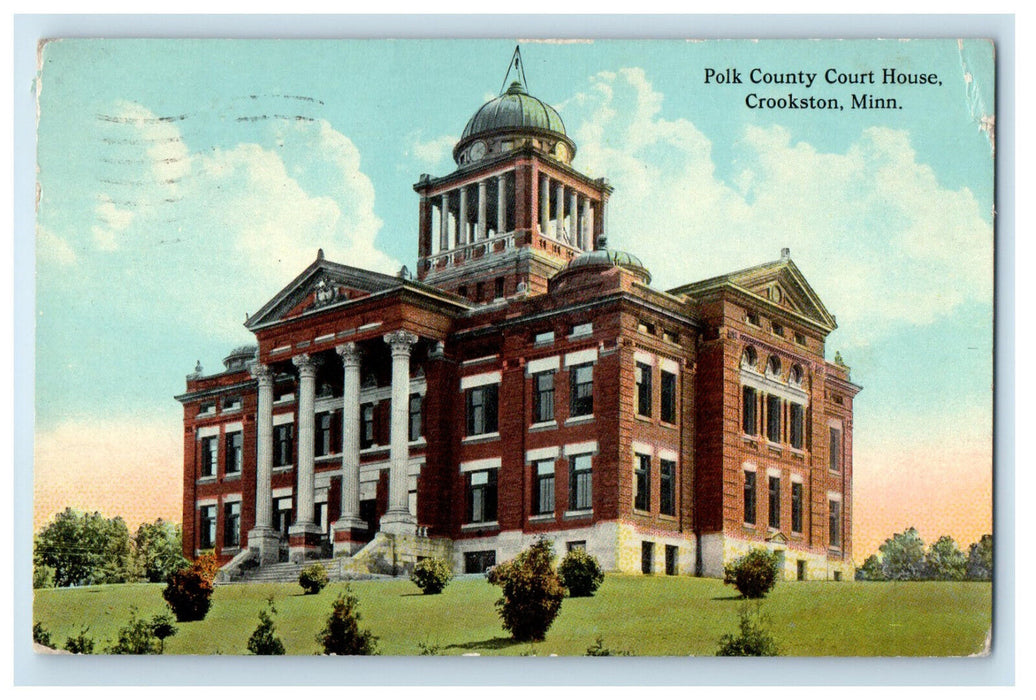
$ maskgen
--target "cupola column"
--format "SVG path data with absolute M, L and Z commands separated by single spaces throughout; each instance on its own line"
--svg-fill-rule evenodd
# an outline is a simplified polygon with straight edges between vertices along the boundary
M 550 199 L 551 195 L 549 187 L 549 179 L 547 175 L 540 175 L 538 195 L 540 208 L 540 235 L 547 235 L 549 230 L 550 206 Z
M 315 556 L 319 550 L 320 528 L 314 523 L 314 511 L 315 411 L 316 375 L 318 363 L 316 359 L 306 353 L 291 358 L 299 372 L 298 431 L 298 464 L 296 510 L 295 524 L 289 528 L 289 555 L 294 562 Z
M 590 198 L 583 196 L 581 199 L 581 210 L 579 230 L 578 241 L 578 247 L 583 250 L 587 250 L 589 247 L 587 244 L 587 232 L 591 230 L 589 225 L 591 208 L 590 205 Z
M 507 231 L 506 196 L 506 173 L 502 173 L 497 176 L 497 236 L 504 235 Z
M 487 238 L 487 215 L 488 193 L 488 179 L 483 179 L 478 182 L 478 215 L 476 236 L 476 240 L 483 240 Z
M 459 213 L 457 219 L 457 246 L 462 246 L 468 243 L 467 237 L 468 217 L 468 210 L 467 187 L 463 185 L 459 190 Z
M 380 523 L 381 530 L 390 534 L 416 534 L 416 518 L 409 511 L 408 475 L 409 451 L 409 435 L 408 431 L 411 351 L 418 338 L 413 334 L 403 330 L 384 335 L 384 341 L 390 346 L 392 359 L 390 420 L 390 449 L 389 500 L 388 509 Z
M 360 460 L 360 380 L 361 360 L 360 353 L 355 343 L 350 342 L 336 347 L 336 351 L 341 356 L 343 367 L 342 458 L 342 472 L 340 503 L 340 517 L 333 527 L 334 535 L 333 549 L 335 554 L 352 555 L 363 544 L 354 540 L 355 531 L 365 529 L 365 523 L 359 518 Z
M 254 528 L 248 532 L 248 548 L 257 554 L 261 565 L 275 563 L 279 556 L 279 538 L 277 533 L 272 527 L 272 497 L 273 433 L 272 415 L 274 382 L 273 373 L 267 365 L 255 364 L 250 370 L 258 385 L 256 464 L 256 512 Z
M 562 182 L 558 182 L 556 191 L 557 203 L 557 211 L 555 215 L 555 238 L 559 240 L 563 237 L 565 214 L 564 185 Z
M 571 226 L 567 228 L 567 241 L 572 245 L 578 246 L 579 235 L 578 232 L 578 194 L 574 189 L 569 196 L 569 209 L 571 222 Z
M 440 211 L 441 215 L 440 220 L 440 252 L 448 251 L 450 247 L 449 238 L 449 193 L 447 192 L 441 195 Z

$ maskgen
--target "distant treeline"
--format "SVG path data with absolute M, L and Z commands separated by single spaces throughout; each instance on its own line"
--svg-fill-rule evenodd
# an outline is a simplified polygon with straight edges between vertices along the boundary
M 895 534 L 880 546 L 879 552 L 867 558 L 863 565 L 857 569 L 856 576 L 857 580 L 882 581 L 935 580 L 952 581 L 973 580 L 982 581 L 992 581 L 993 563 L 993 539 L 991 534 L 986 534 L 969 546 L 967 553 L 963 552 L 950 536 L 942 536 L 928 548 L 916 530 L 912 527 L 903 532 Z
M 107 518 L 96 512 L 88 514 L 67 508 L 55 516 L 34 538 L 33 564 L 33 588 L 58 587 L 147 581 L 162 582 L 173 572 L 188 564 L 182 555 L 180 526 L 159 518 L 152 523 L 142 523 L 132 537 L 122 517 Z

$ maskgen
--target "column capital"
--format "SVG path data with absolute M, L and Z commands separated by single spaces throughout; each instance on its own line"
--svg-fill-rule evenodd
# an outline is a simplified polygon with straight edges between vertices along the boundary
M 250 375 L 257 380 L 260 385 L 267 385 L 272 383 L 273 373 L 269 366 L 265 364 L 255 363 L 249 367 Z
M 418 337 L 414 334 L 408 331 L 400 329 L 399 330 L 383 335 L 383 341 L 391 346 L 393 354 L 400 353 L 408 355 L 410 354 L 412 346 L 417 343 Z
M 315 376 L 317 368 L 321 361 L 307 353 L 292 356 L 292 362 L 298 369 L 301 376 Z
M 336 346 L 336 352 L 341 356 L 342 362 L 345 367 L 359 366 L 361 361 L 361 354 L 355 342 L 350 342 Z

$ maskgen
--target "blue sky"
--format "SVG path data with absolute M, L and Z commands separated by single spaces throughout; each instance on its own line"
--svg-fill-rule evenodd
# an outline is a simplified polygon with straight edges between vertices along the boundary
M 392 273 L 416 258 L 417 199 L 410 186 L 423 171 L 440 176 L 452 170 L 450 150 L 472 112 L 499 92 L 514 41 L 243 41 L 75 40 L 46 46 L 39 85 L 39 203 L 37 245 L 37 464 L 85 449 L 98 433 L 124 435 L 107 463 L 146 459 L 174 478 L 179 469 L 179 406 L 173 399 L 197 359 L 211 372 L 230 348 L 250 340 L 241 323 L 324 249 L 330 259 Z M 963 482 L 988 481 L 991 395 L 993 149 L 983 121 L 993 110 L 993 51 L 988 42 L 891 41 L 523 42 L 522 49 L 530 92 L 558 108 L 578 148 L 574 167 L 612 180 L 609 243 L 641 256 L 661 289 L 774 259 L 785 246 L 840 323 L 827 348 L 841 351 L 864 390 L 856 411 L 857 480 L 895 478 L 905 446 L 913 460 L 948 465 Z M 853 88 L 825 85 L 824 71 L 882 71 L 938 74 L 941 85 L 866 89 L 901 101 L 899 110 L 789 111 L 747 109 L 745 94 L 835 97 L 847 105 Z M 806 71 L 820 73 L 814 87 L 751 85 L 747 74 L 754 67 L 775 73 Z M 744 85 L 705 85 L 707 67 L 740 69 Z M 112 477 L 101 463 L 80 470 L 84 482 Z M 912 513 L 898 513 L 890 527 L 905 528 Z

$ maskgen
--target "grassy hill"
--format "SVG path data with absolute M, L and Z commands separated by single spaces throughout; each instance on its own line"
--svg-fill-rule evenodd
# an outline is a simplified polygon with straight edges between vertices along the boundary
M 501 628 L 494 604 L 501 593 L 480 577 L 455 579 L 440 596 L 424 596 L 407 580 L 359 581 L 350 585 L 360 602 L 361 624 L 377 635 L 382 655 L 415 655 L 430 647 L 442 655 L 485 654 L 583 655 L 599 636 L 608 649 L 642 655 L 714 655 L 721 635 L 735 632 L 742 602 L 732 588 L 712 579 L 609 575 L 594 598 L 567 599 L 545 641 L 534 645 L 514 643 Z M 781 582 L 763 603 L 763 612 L 770 617 L 773 632 L 785 655 L 871 655 L 894 656 L 964 655 L 981 652 L 991 621 L 991 585 L 987 583 L 917 582 L 887 583 Z M 276 628 L 289 654 L 315 654 L 320 650 L 314 638 L 330 613 L 332 601 L 345 584 L 331 584 L 318 595 L 304 596 L 294 583 L 218 586 L 206 620 L 178 625 L 178 634 L 166 641 L 166 654 L 245 654 L 248 637 L 258 623 L 258 612 L 272 595 L 277 609 Z M 85 626 L 101 652 L 128 620 L 132 605 L 145 617 L 166 611 L 161 584 L 129 584 L 68 589 L 47 589 L 35 591 L 34 620 L 43 624 L 58 646 Z

